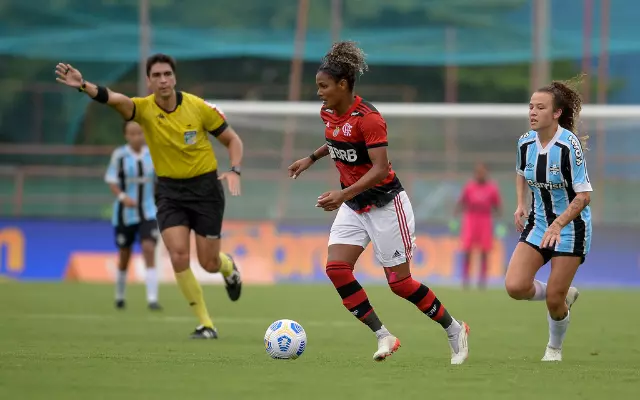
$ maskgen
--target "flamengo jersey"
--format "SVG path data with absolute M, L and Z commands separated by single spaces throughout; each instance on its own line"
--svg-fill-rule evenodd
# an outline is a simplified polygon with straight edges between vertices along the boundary
M 559 127 L 551 141 L 543 148 L 535 131 L 530 131 L 521 136 L 518 142 L 516 172 L 525 178 L 532 192 L 532 208 L 525 228 L 520 239 L 539 246 L 544 232 L 569 206 L 579 192 L 589 192 L 593 191 L 589 178 L 582 146 L 575 134 L 563 128 Z M 587 205 L 576 218 L 561 230 L 561 241 L 556 246 L 556 251 L 581 254 L 588 254 L 590 247 L 592 226 L 590 209 Z
M 338 116 L 334 110 L 325 107 L 321 108 L 321 118 L 325 126 L 325 136 L 330 155 L 333 160 L 340 174 L 340 180 L 342 188 L 351 186 L 370 170 L 373 165 L 368 153 L 368 149 L 388 145 L 386 123 L 374 106 L 357 95 L 353 104 L 344 115 Z M 386 178 L 376 186 L 361 193 L 345 203 L 353 210 L 359 212 L 367 212 L 372 206 L 383 207 L 395 198 L 398 193 L 404 190 L 389 162 L 388 174 Z

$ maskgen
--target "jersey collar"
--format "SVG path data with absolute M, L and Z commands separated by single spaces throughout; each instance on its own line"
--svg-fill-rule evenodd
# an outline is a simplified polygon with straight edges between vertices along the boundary
M 136 161 L 141 160 L 142 160 L 145 154 L 148 150 L 147 146 L 145 145 L 142 147 L 139 153 L 134 152 L 132 148 L 128 145 L 129 144 L 125 145 L 125 149 Z
M 564 129 L 559 125 L 555 134 L 551 140 L 549 142 L 545 148 L 542 147 L 542 146 L 538 135 L 536 131 L 536 141 L 537 149 L 539 154 L 546 154 L 549 150 L 549 149 L 553 147 L 559 138 Z
M 159 105 L 157 104 L 159 103 L 155 102 L 155 94 L 154 97 L 154 101 L 157 106 L 162 110 L 168 114 L 175 112 L 182 103 L 183 99 L 183 93 L 180 91 L 176 91 L 176 107 L 172 110 L 166 110 Z
M 362 98 L 361 97 L 356 95 L 355 97 L 354 95 L 354 101 L 353 103 L 350 107 L 344 114 L 340 115 L 336 114 L 339 119 L 350 116 L 360 104 L 362 102 Z

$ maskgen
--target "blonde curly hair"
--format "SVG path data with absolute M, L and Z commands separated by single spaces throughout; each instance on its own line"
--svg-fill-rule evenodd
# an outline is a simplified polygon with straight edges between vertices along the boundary
M 350 90 L 354 88 L 356 78 L 360 76 L 369 69 L 365 60 L 366 56 L 362 49 L 357 46 L 356 42 L 350 41 L 342 41 L 333 44 L 328 53 L 322 58 L 322 62 L 319 68 L 318 72 L 324 72 L 333 77 L 336 82 L 346 79 Z

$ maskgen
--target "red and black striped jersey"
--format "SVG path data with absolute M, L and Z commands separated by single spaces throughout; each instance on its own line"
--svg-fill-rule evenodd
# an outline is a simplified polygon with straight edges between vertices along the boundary
M 386 122 L 374 106 L 357 95 L 353 104 L 345 114 L 338 116 L 335 111 L 323 106 L 320 114 L 325 127 L 325 136 L 331 158 L 333 159 L 340 174 L 340 181 L 343 188 L 351 186 L 369 171 L 373 165 L 368 153 L 368 149 L 383 146 L 388 146 Z M 386 178 L 376 186 L 361 193 L 345 203 L 356 212 L 367 212 L 372 206 L 382 207 L 390 202 L 400 192 L 404 190 L 389 162 L 388 173 Z

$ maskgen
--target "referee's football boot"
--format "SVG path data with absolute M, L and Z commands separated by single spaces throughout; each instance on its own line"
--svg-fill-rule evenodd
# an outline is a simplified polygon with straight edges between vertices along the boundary
M 218 334 L 216 329 L 203 326 L 198 326 L 191 335 L 190 338 L 193 339 L 216 339 L 218 338 Z
M 240 272 L 237 267 L 233 259 L 229 254 L 229 257 L 233 264 L 233 272 L 229 276 L 224 278 L 225 286 L 227 292 L 229 297 L 232 301 L 236 301 L 240 298 L 241 294 L 242 286 L 242 282 Z

